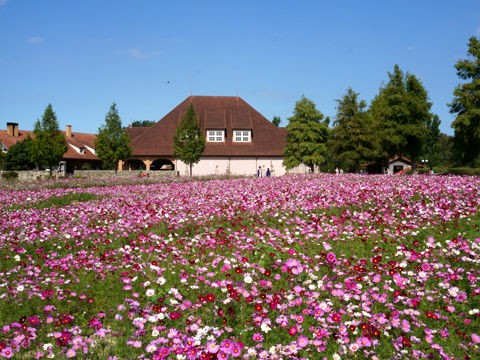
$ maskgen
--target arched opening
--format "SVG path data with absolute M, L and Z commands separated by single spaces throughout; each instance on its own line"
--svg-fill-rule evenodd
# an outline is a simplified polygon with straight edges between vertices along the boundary
M 154 170 L 155 171 L 159 170 L 164 171 L 170 171 L 175 170 L 175 167 L 173 162 L 167 159 L 155 159 L 157 160 L 153 161 L 150 167 L 150 170 Z
M 146 168 L 146 166 L 144 162 L 140 160 L 136 159 L 130 159 L 125 163 L 124 168 L 130 170 L 145 170 Z

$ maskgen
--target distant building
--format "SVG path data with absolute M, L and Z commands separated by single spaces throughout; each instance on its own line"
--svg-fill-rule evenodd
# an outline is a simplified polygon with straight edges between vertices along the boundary
M 197 176 L 210 175 L 256 175 L 259 167 L 265 175 L 268 168 L 271 176 L 281 176 L 287 172 L 283 164 L 283 153 L 286 143 L 287 132 L 285 128 L 275 126 L 240 97 L 226 96 L 190 96 L 171 111 L 167 115 L 150 127 L 127 127 L 126 130 L 130 137 L 133 150 L 132 156 L 128 161 L 119 163 L 119 170 L 143 170 L 150 171 L 173 170 L 182 175 L 189 175 L 189 166 L 174 157 L 173 139 L 178 125 L 192 103 L 201 129 L 201 133 L 206 139 L 206 147 L 199 162 L 193 166 L 193 174 Z M 83 169 L 99 169 L 102 165 L 95 152 L 95 134 L 72 132 L 72 125 L 67 125 L 64 133 L 68 148 L 62 160 L 66 162 L 67 173 Z M 2 150 L 6 151 L 17 142 L 23 140 L 28 136 L 34 138 L 33 131 L 19 130 L 17 123 L 7 123 L 7 130 L 0 130 L 0 145 Z M 309 169 L 303 165 L 289 172 L 307 173 Z
M 95 154 L 95 142 L 96 136 L 95 134 L 91 134 L 72 132 L 72 125 L 67 125 L 64 133 L 67 146 L 67 151 L 61 159 L 66 162 L 66 171 L 70 173 L 77 169 L 83 169 L 87 168 L 92 169 L 100 168 L 101 162 Z M 8 122 L 6 130 L 0 130 L 0 147 L 3 152 L 7 152 L 9 148 L 18 142 L 24 140 L 29 136 L 33 139 L 35 136 L 33 131 L 19 129 L 18 123 Z
M 219 96 L 190 96 L 154 125 L 148 128 L 128 127 L 127 131 L 132 139 L 133 154 L 131 159 L 122 165 L 123 169 L 168 170 L 176 170 L 182 175 L 187 175 L 190 167 L 174 157 L 173 138 L 177 127 L 191 103 L 192 104 L 201 129 L 201 134 L 206 137 L 206 148 L 199 162 L 193 166 L 193 175 L 220 175 L 224 174 L 239 175 L 254 175 L 260 166 L 265 174 L 268 168 L 273 176 L 285 175 L 286 171 L 282 164 L 287 132 L 284 128 L 277 127 L 247 103 L 239 97 Z

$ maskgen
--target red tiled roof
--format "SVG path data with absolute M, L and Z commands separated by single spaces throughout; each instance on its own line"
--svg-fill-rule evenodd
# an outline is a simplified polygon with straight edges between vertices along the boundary
M 217 96 L 190 96 L 159 121 L 139 135 L 132 127 L 127 128 L 132 140 L 133 156 L 164 156 L 169 157 L 173 156 L 173 139 L 177 126 L 192 103 L 204 137 L 206 130 L 226 130 L 225 142 L 207 142 L 203 156 L 282 156 L 287 134 L 285 129 L 274 125 L 246 102 L 239 97 Z M 233 142 L 233 130 L 252 130 L 252 137 L 249 143 Z
M 64 136 L 67 143 L 67 150 L 63 157 L 65 159 L 75 159 L 94 160 L 98 160 L 97 156 L 88 149 L 87 147 L 94 149 L 96 136 L 95 134 L 72 132 L 71 137 Z M 0 142 L 5 145 L 7 149 L 14 145 L 18 142 L 26 139 L 28 135 L 33 139 L 35 136 L 33 131 L 22 130 L 18 130 L 18 136 L 12 136 L 8 135 L 7 130 L 0 130 Z M 71 144 L 77 148 L 84 148 L 84 153 L 80 153 L 68 144 Z
M 28 134 L 33 140 L 34 136 L 33 131 L 18 130 L 18 137 L 14 136 L 9 136 L 7 132 L 7 130 L 0 130 L 0 143 L 1 143 L 7 147 L 7 149 L 14 145 L 18 142 L 24 140 L 28 137 Z
M 94 160 L 98 160 L 97 156 L 88 149 L 95 149 L 95 145 L 96 135 L 94 134 L 72 132 L 71 137 L 65 137 L 66 142 L 68 147 L 66 152 L 63 157 L 65 159 L 77 159 Z M 80 153 L 70 145 L 70 144 L 78 148 L 83 148 L 85 153 Z

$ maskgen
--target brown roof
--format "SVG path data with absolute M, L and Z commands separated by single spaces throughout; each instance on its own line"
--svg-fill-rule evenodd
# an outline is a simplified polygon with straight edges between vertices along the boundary
M 190 96 L 159 121 L 139 135 L 132 127 L 127 128 L 132 140 L 133 154 L 139 156 L 145 155 L 150 156 L 173 156 L 173 139 L 177 126 L 192 103 L 200 125 L 203 136 L 207 130 L 225 130 L 225 142 L 207 142 L 203 156 L 282 156 L 286 138 L 286 130 L 274 125 L 246 102 L 239 97 L 217 96 Z M 251 143 L 232 142 L 233 130 L 252 130 Z
M 95 145 L 96 135 L 94 134 L 72 132 L 70 137 L 64 136 L 68 146 L 67 151 L 62 158 L 67 159 L 77 159 L 94 160 L 98 160 L 96 155 L 89 150 L 91 149 L 95 149 Z M 70 144 L 78 148 L 83 148 L 85 153 L 80 153 L 70 145 Z
M 413 162 L 408 158 L 400 154 L 401 155 L 397 155 L 389 159 L 388 162 L 390 164 L 396 161 L 401 161 L 409 165 Z
M 66 132 L 62 132 L 65 134 L 65 139 L 67 143 L 67 151 L 62 158 L 67 159 L 75 159 L 94 160 L 98 160 L 97 156 L 88 149 L 87 147 L 94 149 L 96 136 L 95 134 L 91 134 L 74 132 L 71 133 L 71 137 L 67 137 Z M 0 141 L 7 149 L 14 145 L 18 142 L 24 140 L 29 136 L 33 139 L 35 136 L 33 131 L 22 130 L 18 130 L 18 136 L 14 136 L 8 135 L 8 130 L 0 130 Z M 85 153 L 79 153 L 76 149 L 69 145 L 70 144 L 78 148 L 83 148 Z
M 132 142 L 138 137 L 144 133 L 150 127 L 140 127 L 130 126 L 126 128 L 126 130 Z

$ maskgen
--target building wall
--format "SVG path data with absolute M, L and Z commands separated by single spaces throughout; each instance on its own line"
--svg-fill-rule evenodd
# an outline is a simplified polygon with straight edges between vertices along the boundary
M 387 170 L 389 174 L 393 174 L 395 173 L 394 168 L 396 167 L 404 169 L 409 168 L 411 165 L 408 164 L 403 161 L 399 160 L 395 160 L 389 164 Z
M 271 176 L 281 176 L 286 174 L 286 171 L 282 164 L 282 159 L 273 157 L 237 157 L 233 158 L 221 157 L 203 157 L 198 163 L 193 165 L 192 171 L 194 176 L 221 175 L 256 176 L 258 167 L 261 165 L 263 174 L 264 176 L 268 167 L 271 172 Z M 176 169 L 180 175 L 184 176 L 189 174 L 189 167 L 180 160 L 175 160 Z

